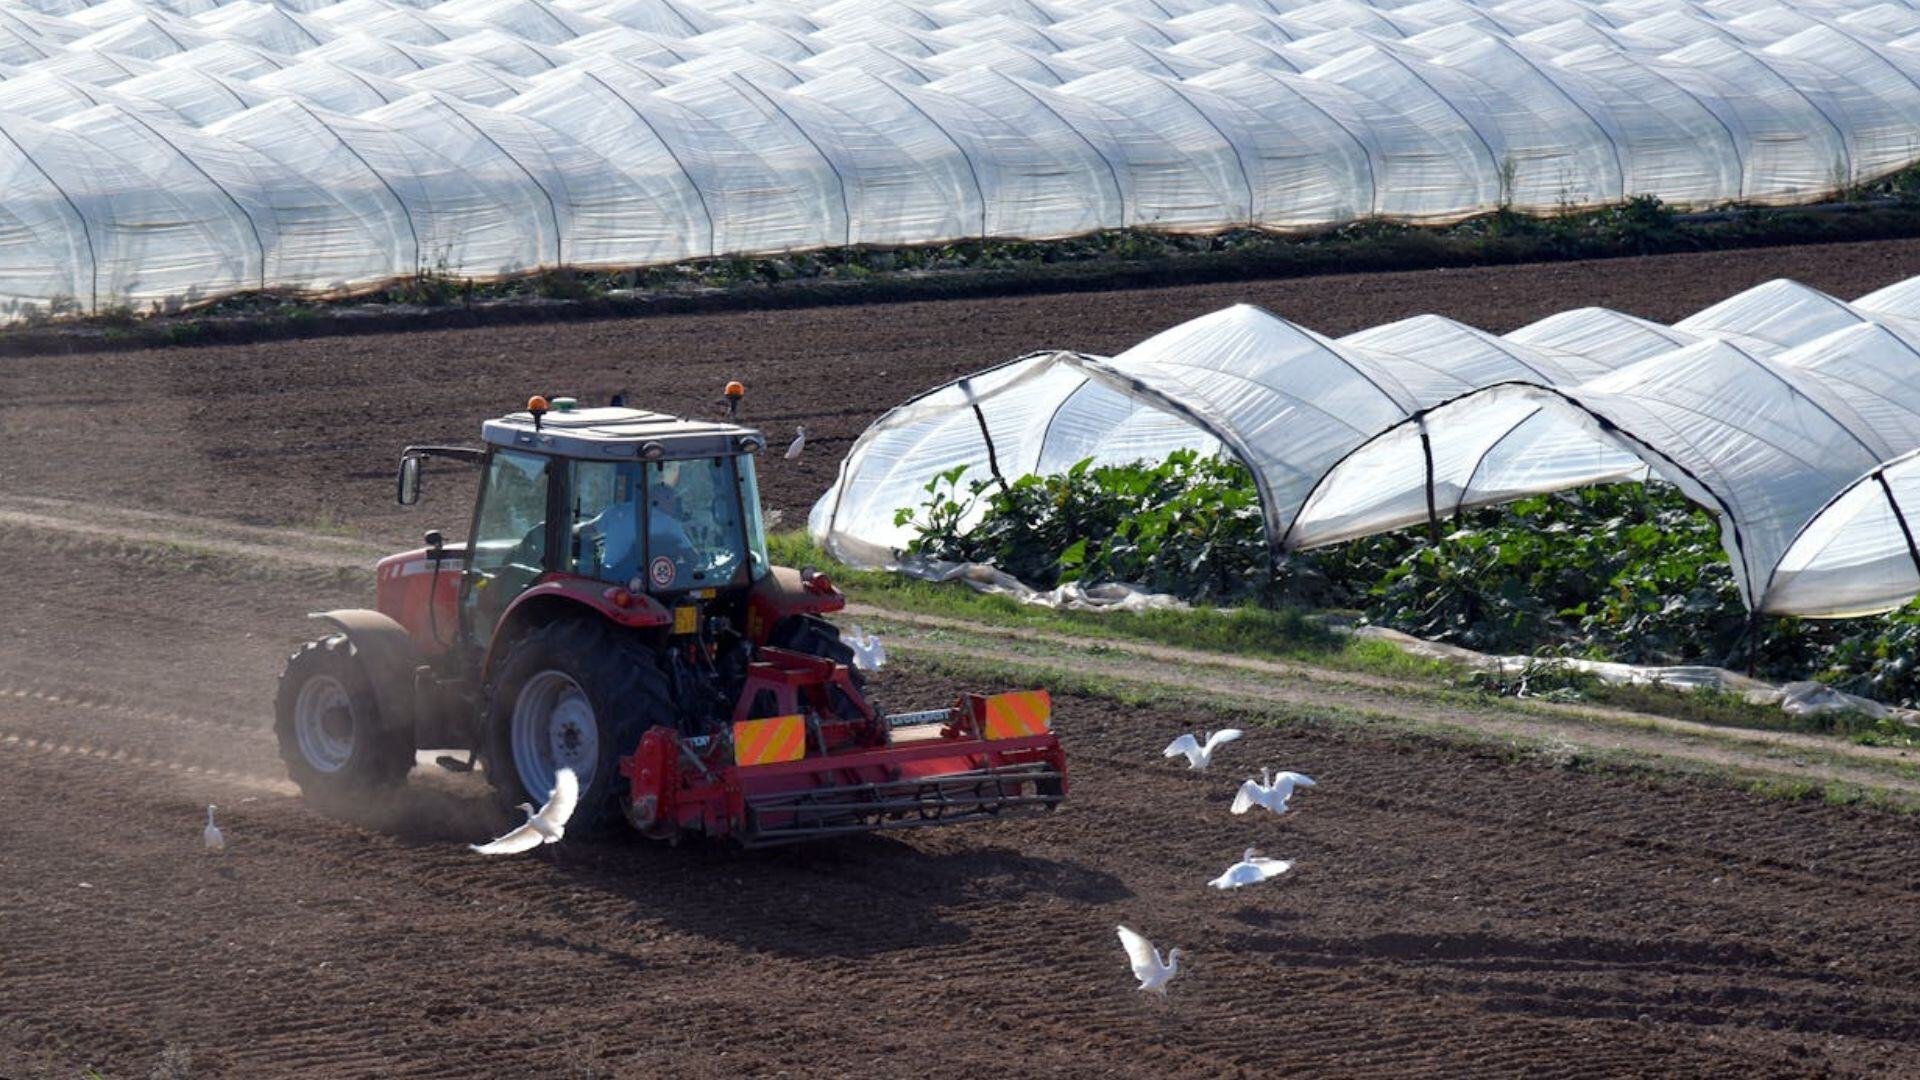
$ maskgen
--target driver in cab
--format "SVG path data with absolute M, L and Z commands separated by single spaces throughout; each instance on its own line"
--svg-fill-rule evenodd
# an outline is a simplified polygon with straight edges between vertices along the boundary
M 681 575 L 681 568 L 693 559 L 694 545 L 681 520 L 682 514 L 677 489 L 682 463 L 673 461 L 658 463 L 648 485 L 648 539 L 653 565 L 648 570 L 653 587 L 670 587 Z M 637 545 L 639 507 L 632 500 L 632 488 L 623 482 L 620 495 L 625 496 L 582 525 L 594 535 L 602 578 L 625 581 L 639 573 L 642 554 Z

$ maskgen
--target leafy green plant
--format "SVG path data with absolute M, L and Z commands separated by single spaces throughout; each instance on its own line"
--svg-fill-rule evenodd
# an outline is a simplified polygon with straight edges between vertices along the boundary
M 1182 451 L 1162 462 L 1097 467 L 1083 460 L 1060 474 L 968 481 L 962 466 L 929 480 L 921 504 L 898 511 L 895 522 L 912 532 L 911 552 L 933 558 L 991 564 L 1040 589 L 1066 582 L 1129 582 L 1205 604 L 1356 609 L 1369 622 L 1483 651 L 1598 658 L 1641 664 L 1710 664 L 1746 668 L 1781 680 L 1817 676 L 1848 692 L 1902 705 L 1920 701 L 1920 604 L 1878 619 L 1819 622 L 1775 618 L 1761 621 L 1758 638 L 1738 592 L 1716 519 L 1661 483 L 1605 485 L 1532 498 L 1460 515 L 1436 541 L 1423 526 L 1272 561 L 1252 475 L 1235 461 Z M 1544 670 L 1519 676 L 1528 686 L 1545 678 Z M 1588 693 L 1570 683 L 1553 688 Z
M 1244 467 L 1226 460 L 1181 450 L 1159 464 L 1097 467 L 1085 459 L 1059 475 L 1026 475 L 1007 484 L 977 479 L 962 487 L 963 466 L 939 475 L 926 485 L 923 503 L 896 512 L 896 523 L 914 530 L 910 552 L 937 559 L 990 563 L 1037 587 L 1050 588 L 1065 582 L 1121 581 L 1212 603 L 1230 603 L 1256 596 L 1272 581 L 1259 501 Z

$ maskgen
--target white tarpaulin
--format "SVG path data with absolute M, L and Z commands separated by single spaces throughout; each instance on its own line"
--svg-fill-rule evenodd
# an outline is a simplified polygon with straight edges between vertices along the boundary
M 26 133 L 0 143 L 1 170 L 28 175 L 7 190 L 7 213 L 32 235 L 0 248 L 0 321 L 46 312 L 180 304 L 247 288 L 325 291 L 364 287 L 373 268 L 483 278 L 556 266 L 628 268 L 708 255 L 760 255 L 832 246 L 930 244 L 980 237 L 1047 239 L 1127 226 L 1204 233 L 1233 228 L 1306 229 L 1369 217 L 1444 223 L 1502 207 L 1549 213 L 1651 194 L 1679 207 L 1810 201 L 1920 160 L 1920 15 L 1906 7 L 1795 0 L 1697 4 L 1574 0 L 940 0 L 226 0 L 37 0 L 0 4 L 0 129 Z M 348 228 L 329 241 L 318 269 L 311 241 L 315 190 L 342 204 L 402 203 L 411 230 Z M 183 155 L 293 190 L 258 192 L 239 231 L 217 190 L 170 165 Z M 65 123 L 102 106 L 148 120 L 171 151 L 110 125 Z M 1778 352 L 1765 325 L 1754 325 L 1741 347 Z M 334 188 L 347 175 L 378 177 L 380 192 Z M 91 221 L 152 223 L 151 232 L 88 228 Z M 1581 352 L 1614 367 L 1621 350 Z M 294 149 L 319 120 L 319 146 Z M 66 132 L 48 143 L 33 123 Z
M 808 525 L 828 550 L 852 563 L 886 566 L 911 537 L 894 513 L 924 501 L 924 485 L 960 466 L 963 483 L 1063 470 L 1084 457 L 1103 464 L 1158 459 L 1177 448 L 1230 453 L 1250 467 L 1276 555 L 1451 516 L 1464 509 L 1595 483 L 1661 477 L 1717 516 L 1743 599 L 1758 610 L 1840 616 L 1910 596 L 1909 545 L 1890 504 L 1852 493 L 1810 526 L 1821 506 L 1882 463 L 1920 447 L 1920 329 L 1888 310 L 1911 292 L 1896 286 L 1850 305 L 1789 281 L 1759 286 L 1669 328 L 1603 309 L 1578 309 L 1500 337 L 1436 316 L 1415 317 L 1331 340 L 1254 307 L 1240 305 L 1177 326 L 1111 358 L 1061 352 L 1035 354 L 932 391 L 886 415 L 856 441 L 833 488 L 816 505 Z M 1884 473 L 1896 493 L 1920 503 L 1920 471 L 1907 462 Z

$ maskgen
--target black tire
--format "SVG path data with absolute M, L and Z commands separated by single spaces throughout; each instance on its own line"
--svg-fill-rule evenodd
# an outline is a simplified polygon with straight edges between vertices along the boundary
M 854 650 L 842 640 L 837 628 L 823 618 L 813 615 L 790 616 L 778 623 L 769 637 L 768 643 L 776 647 L 824 658 L 846 665 L 850 670 L 856 685 L 864 684 L 864 674 L 854 667 Z
M 838 629 L 822 617 L 812 615 L 790 616 L 777 624 L 768 641 L 771 646 L 832 660 L 847 667 L 854 688 L 866 697 L 866 674 L 854 665 L 854 649 L 841 639 Z M 834 696 L 835 710 L 844 720 L 860 717 L 860 710 L 836 690 Z
M 673 727 L 676 715 L 667 678 L 653 649 L 640 637 L 597 619 L 565 619 L 537 628 L 514 644 L 493 683 L 488 704 L 487 772 L 499 802 L 510 807 L 524 801 L 540 806 L 550 792 L 523 781 L 515 756 L 512 727 L 516 705 L 531 680 L 544 673 L 559 672 L 578 687 L 592 709 L 597 755 L 591 781 L 583 780 L 580 802 L 567 826 L 568 832 L 597 833 L 625 820 L 625 802 L 630 790 L 627 779 L 618 774 L 617 759 L 632 754 L 645 732 L 656 725 Z
M 277 689 L 275 734 L 290 777 L 309 799 L 335 802 L 400 785 L 414 765 L 412 732 L 388 730 L 383 723 L 367 673 L 353 645 L 345 635 L 335 635 L 305 644 L 288 659 Z M 305 703 L 306 723 L 302 723 L 303 691 L 309 696 Z

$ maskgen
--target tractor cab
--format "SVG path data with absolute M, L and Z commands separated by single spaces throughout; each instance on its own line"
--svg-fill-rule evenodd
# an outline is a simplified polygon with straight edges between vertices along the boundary
M 754 463 L 766 440 L 751 428 L 615 406 L 581 409 L 571 400 L 534 397 L 526 409 L 482 424 L 482 447 L 413 446 L 402 453 L 397 501 L 418 503 L 424 462 L 438 457 L 480 468 L 468 541 L 450 543 L 434 530 L 423 547 L 380 560 L 374 609 L 319 613 L 337 632 L 301 648 L 282 675 L 275 727 L 291 774 L 309 794 L 348 794 L 403 779 L 421 749 L 452 749 L 437 762 L 460 772 L 482 766 L 505 802 L 543 802 L 563 769 L 573 771 L 582 793 L 577 822 L 584 829 L 618 817 L 651 836 L 696 831 L 762 845 L 870 829 L 945 823 L 1053 807 L 1065 796 L 1065 768 L 1044 692 L 969 696 L 949 708 L 882 714 L 868 698 L 853 650 L 825 618 L 846 603 L 824 574 L 770 565 Z
M 483 477 L 474 513 L 460 599 L 460 628 L 468 641 L 488 641 L 501 617 L 527 589 L 549 575 L 568 576 L 623 590 L 628 597 L 650 596 L 667 607 L 744 593 L 770 572 L 753 457 L 766 443 L 759 433 L 739 425 L 694 421 L 623 407 L 577 409 L 564 397 L 551 409 L 537 407 L 484 423 Z

